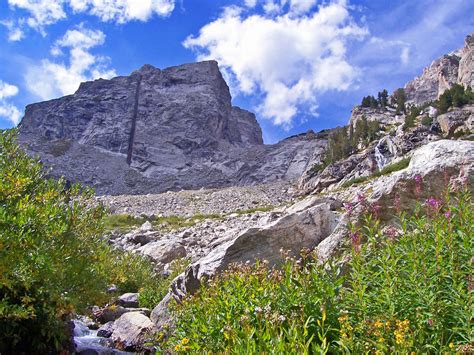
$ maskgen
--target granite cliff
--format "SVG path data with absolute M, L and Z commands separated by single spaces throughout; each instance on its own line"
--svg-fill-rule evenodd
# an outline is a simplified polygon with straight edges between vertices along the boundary
M 25 115 L 20 125 L 19 140 L 33 154 L 38 154 L 46 165 L 51 168 L 51 175 L 93 186 L 99 194 L 141 194 L 193 188 L 256 184 L 280 180 L 297 179 L 310 163 L 318 159 L 325 145 L 325 141 L 313 133 L 292 137 L 274 145 L 264 145 L 261 129 L 253 113 L 231 105 L 230 93 L 215 60 L 172 67 L 162 70 L 146 65 L 128 76 L 82 83 L 75 94 L 56 99 L 27 106 Z

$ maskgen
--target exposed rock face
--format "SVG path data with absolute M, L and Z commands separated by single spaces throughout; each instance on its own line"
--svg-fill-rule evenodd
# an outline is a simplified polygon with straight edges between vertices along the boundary
M 464 84 L 462 85 L 474 87 L 474 35 L 467 35 L 465 42 L 465 46 L 457 52 L 445 55 L 441 58 L 434 61 L 429 67 L 424 70 L 423 74 L 406 84 L 405 91 L 409 102 L 419 105 L 438 99 L 441 94 L 455 83 Z
M 466 105 L 463 107 L 454 109 L 444 114 L 440 115 L 436 118 L 444 135 L 446 136 L 450 136 L 460 131 L 467 132 L 474 132 L 474 105 Z
M 404 115 L 396 115 L 396 110 L 390 107 L 384 108 L 378 108 L 376 109 L 363 107 L 359 106 L 355 106 L 351 113 L 351 117 L 348 124 L 352 124 L 355 127 L 357 121 L 361 120 L 364 116 L 368 121 L 377 121 L 382 124 L 388 125 L 391 124 L 402 123 L 404 119 Z
M 118 194 L 128 193 L 133 194 L 185 189 L 259 183 L 276 180 L 297 178 L 304 170 L 314 154 L 323 149 L 324 141 L 310 134 L 292 138 L 271 146 L 263 146 L 261 129 L 252 113 L 231 105 L 231 99 L 228 87 L 221 74 L 215 61 L 182 65 L 162 70 L 146 65 L 129 76 L 83 83 L 75 94 L 58 99 L 27 106 L 25 116 L 20 125 L 19 141 L 33 153 L 39 153 L 44 163 L 52 168 L 52 176 L 65 176 L 68 180 L 77 181 L 94 186 L 99 193 Z
M 428 68 L 425 68 L 421 76 L 416 78 L 405 86 L 405 90 L 408 100 L 418 105 L 431 101 L 436 100 L 446 89 L 450 88 L 452 84 L 456 83 L 458 79 L 458 72 L 460 57 L 456 54 L 448 54 L 439 59 L 435 60 Z
M 466 43 L 465 47 L 461 51 L 461 56 L 458 73 L 458 78 L 459 82 L 465 85 L 469 85 L 472 88 L 474 88 L 474 34 L 472 34 L 467 36 L 465 41 Z

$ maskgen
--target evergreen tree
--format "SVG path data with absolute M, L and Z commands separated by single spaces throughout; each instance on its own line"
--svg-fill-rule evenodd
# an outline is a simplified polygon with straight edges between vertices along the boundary
M 402 88 L 398 88 L 393 94 L 394 102 L 395 100 L 396 112 L 397 114 L 406 113 L 406 105 L 405 107 L 406 101 L 406 94 L 404 89 Z
M 388 91 L 385 89 L 378 93 L 378 104 L 381 106 L 379 107 L 385 108 L 388 104 Z

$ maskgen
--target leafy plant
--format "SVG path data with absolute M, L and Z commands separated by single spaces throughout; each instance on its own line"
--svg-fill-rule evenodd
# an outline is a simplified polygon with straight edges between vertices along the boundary
M 340 260 L 321 264 L 308 252 L 304 252 L 299 260 L 289 258 L 278 268 L 268 268 L 263 260 L 254 265 L 235 265 L 223 274 L 212 279 L 195 294 L 173 307 L 177 325 L 166 341 L 160 334 L 160 349 L 175 352 L 222 353 L 355 353 L 472 352 L 472 239 L 474 224 L 471 194 L 467 189 L 456 193 L 448 192 L 442 198 L 431 198 L 419 205 L 413 214 L 400 213 L 398 222 L 383 229 L 376 217 L 376 209 L 361 198 L 360 202 L 368 212 L 361 226 L 352 225 L 347 250 Z
M 172 262 L 170 266 L 170 274 L 166 277 L 162 276 L 152 282 L 145 282 L 141 283 L 141 287 L 139 289 L 139 303 L 141 307 L 152 309 L 161 301 L 168 291 L 170 286 L 170 282 L 185 270 L 191 261 L 189 258 L 181 258 L 183 259 L 178 259 Z
M 11 130 L 0 132 L 0 347 L 0 353 L 48 353 L 61 350 L 67 341 L 67 330 L 65 322 L 75 312 L 84 312 L 87 306 L 106 303 L 110 296 L 106 294 L 107 287 L 112 283 L 116 284 L 120 291 L 136 291 L 144 285 L 154 284 L 158 278 L 150 263 L 138 256 L 111 249 L 102 238 L 102 218 L 106 211 L 100 206 L 92 207 L 88 201 L 92 196 L 92 191 L 76 185 L 68 187 L 63 180 L 46 179 L 44 170 L 38 160 L 28 157 L 15 141 L 16 132 Z

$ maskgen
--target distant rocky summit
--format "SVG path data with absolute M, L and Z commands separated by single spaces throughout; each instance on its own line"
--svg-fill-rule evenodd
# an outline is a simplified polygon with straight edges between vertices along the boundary
M 466 36 L 465 45 L 462 49 L 446 55 L 432 62 L 430 66 L 424 69 L 423 74 L 406 84 L 405 89 L 408 101 L 417 105 L 421 105 L 439 98 L 442 93 L 456 83 L 472 87 L 474 87 L 474 34 Z
M 75 94 L 56 99 L 27 106 L 25 115 L 20 125 L 19 139 L 31 153 L 40 155 L 43 162 L 51 168 L 51 175 L 92 186 L 101 194 L 140 194 L 173 190 L 255 184 L 279 180 L 297 179 L 312 161 L 318 158 L 326 143 L 313 133 L 292 137 L 274 145 L 263 145 L 262 132 L 254 114 L 232 105 L 229 89 L 221 74 L 216 61 L 196 62 L 160 70 L 148 64 L 128 76 L 117 77 L 110 80 L 101 79 L 90 82 L 82 83 Z

